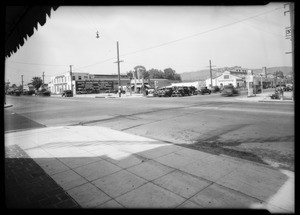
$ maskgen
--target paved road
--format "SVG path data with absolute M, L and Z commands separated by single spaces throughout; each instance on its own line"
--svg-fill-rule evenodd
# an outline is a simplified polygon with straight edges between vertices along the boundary
M 13 104 L 13 108 L 5 109 L 6 131 L 19 130 L 18 124 L 8 120 L 8 116 L 12 113 L 16 116 L 27 117 L 27 127 L 36 126 L 86 125 L 103 126 L 127 132 L 186 146 L 215 154 L 225 154 L 231 156 L 236 156 L 270 165 L 293 170 L 294 156 L 294 104 L 254 103 L 242 102 L 232 97 L 222 97 L 218 94 L 209 95 L 174 98 L 130 98 L 112 99 L 75 97 L 71 98 L 51 97 L 29 97 L 23 96 L 19 97 L 7 96 L 7 103 Z

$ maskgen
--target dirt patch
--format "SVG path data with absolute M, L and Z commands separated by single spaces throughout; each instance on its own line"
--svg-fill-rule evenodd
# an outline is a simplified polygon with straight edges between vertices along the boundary
M 237 147 L 244 142 L 240 140 L 228 141 L 230 140 L 224 141 L 205 141 L 196 141 L 190 144 L 181 144 L 181 146 L 213 154 L 218 155 L 223 154 L 228 156 L 235 157 L 255 162 L 263 164 L 272 166 L 278 168 L 294 171 L 294 154 L 283 154 L 279 151 L 266 148 L 258 147 Z M 294 139 L 290 137 L 283 137 L 275 140 L 279 141 L 286 140 Z M 269 138 L 274 142 L 275 138 Z M 247 144 L 251 145 L 251 141 L 249 144 L 247 141 Z M 257 141 L 256 139 L 250 140 Z

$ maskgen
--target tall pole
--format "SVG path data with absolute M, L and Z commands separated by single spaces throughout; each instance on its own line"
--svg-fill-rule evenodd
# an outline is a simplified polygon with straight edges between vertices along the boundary
M 292 54 L 292 71 L 293 77 L 295 77 L 294 74 L 295 70 L 294 72 L 294 3 L 291 2 L 284 5 L 284 7 L 289 4 L 289 10 L 287 11 L 284 11 L 284 15 L 288 12 L 290 13 L 290 31 L 286 31 L 290 33 L 286 33 L 287 38 L 285 39 L 289 39 L 291 40 L 292 50 L 291 52 L 287 52 L 286 54 Z M 292 94 L 292 98 L 294 101 L 294 91 Z M 293 82 L 294 84 L 294 81 Z
M 22 83 L 22 95 L 23 93 L 23 75 L 21 75 Z
M 118 68 L 118 89 L 120 90 L 121 85 L 120 76 L 120 69 L 119 54 L 119 44 L 117 40 L 117 54 Z M 119 97 L 121 97 L 121 95 L 119 92 Z
M 43 75 L 43 86 L 44 84 L 44 71 L 42 77 Z
M 264 76 L 260 75 L 261 77 L 261 93 L 263 93 L 263 82 L 262 77 Z
M 292 50 L 292 71 L 293 77 L 295 77 L 294 74 L 294 3 L 289 3 L 290 16 L 291 30 L 291 34 Z M 294 91 L 292 94 L 292 98 L 294 101 Z M 294 84 L 294 81 L 293 82 Z M 294 87 L 293 88 L 294 90 Z
M 122 61 L 120 61 L 119 58 L 119 44 L 117 40 L 117 62 L 114 62 L 118 64 L 118 87 L 119 97 L 121 97 L 121 87 L 120 72 L 120 62 L 124 62 Z
M 70 65 L 70 76 L 71 86 L 71 90 L 73 94 L 73 90 L 72 77 L 72 65 Z
M 212 87 L 212 71 L 211 64 L 211 60 L 209 60 L 210 68 L 210 75 L 211 85 L 211 89 Z

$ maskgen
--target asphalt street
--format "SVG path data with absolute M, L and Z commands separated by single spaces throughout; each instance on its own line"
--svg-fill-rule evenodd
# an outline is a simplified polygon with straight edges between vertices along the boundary
M 5 110 L 5 131 L 10 132 L 30 128 L 72 125 L 102 126 L 134 134 L 188 147 L 215 154 L 224 154 L 230 156 L 234 156 L 294 171 L 294 104 L 256 103 L 238 101 L 233 97 L 221 97 L 219 93 L 210 95 L 200 95 L 187 97 L 163 98 L 149 97 L 121 99 L 117 98 L 113 99 L 80 97 L 71 97 L 67 98 L 57 97 L 49 97 L 7 96 L 6 102 L 14 106 Z

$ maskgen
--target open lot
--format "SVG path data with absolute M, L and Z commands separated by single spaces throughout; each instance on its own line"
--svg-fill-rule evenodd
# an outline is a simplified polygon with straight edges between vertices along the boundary
M 243 102 L 233 97 L 222 97 L 218 94 L 185 97 L 163 98 L 146 97 L 134 98 L 116 98 L 112 99 L 83 97 L 71 97 L 67 98 L 55 97 L 33 97 L 23 96 L 19 97 L 7 96 L 6 102 L 14 106 L 5 110 L 5 131 L 10 132 L 20 130 L 47 126 L 84 125 L 102 126 L 163 141 L 188 147 L 215 154 L 223 154 L 294 171 L 294 103 L 286 104 L 256 102 L 255 103 Z

